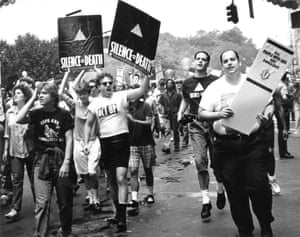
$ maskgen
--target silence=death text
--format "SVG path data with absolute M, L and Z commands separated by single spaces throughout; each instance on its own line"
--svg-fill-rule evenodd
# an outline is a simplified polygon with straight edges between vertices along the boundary
M 79 55 L 75 56 L 61 57 L 60 59 L 61 67 L 62 69 L 67 68 L 82 67 L 86 67 L 98 65 L 102 65 L 103 63 L 103 54 L 94 54 L 90 55 Z
M 122 58 L 136 65 L 141 67 L 148 72 L 152 71 L 151 70 L 151 60 L 149 59 L 145 56 L 137 52 L 135 54 L 134 50 L 127 47 L 123 45 L 113 41 L 111 41 L 110 45 L 110 49 L 109 53 L 112 55 L 116 55 L 117 57 Z

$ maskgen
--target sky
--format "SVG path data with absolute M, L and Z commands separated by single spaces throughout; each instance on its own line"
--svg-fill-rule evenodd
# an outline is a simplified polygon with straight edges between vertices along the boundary
M 235 25 L 231 22 L 227 22 L 226 8 L 233 0 L 123 0 L 147 13 L 161 22 L 160 33 L 168 32 L 177 37 L 187 37 L 195 35 L 198 30 L 212 31 L 217 30 L 221 31 L 228 30 L 237 26 L 247 38 L 252 38 L 257 47 L 261 47 L 267 38 L 269 37 L 286 45 L 290 45 L 289 34 L 288 10 L 270 3 L 265 0 L 253 0 L 255 18 L 251 19 L 249 15 L 248 0 L 234 0 L 238 8 L 239 18 L 239 23 Z M 117 4 L 117 0 L 16 0 L 15 4 L 0 8 L 0 39 L 5 40 L 9 43 L 13 43 L 17 36 L 29 33 L 36 35 L 41 39 L 49 40 L 57 36 L 57 19 L 64 16 L 68 13 L 81 9 L 81 15 L 89 15 L 100 14 L 102 17 L 102 27 L 104 32 L 112 29 Z

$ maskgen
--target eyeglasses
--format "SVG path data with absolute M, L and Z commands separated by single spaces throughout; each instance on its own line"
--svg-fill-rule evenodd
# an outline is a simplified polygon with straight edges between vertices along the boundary
M 113 82 L 111 81 L 107 82 L 100 83 L 104 86 L 108 86 L 109 84 L 109 86 L 113 84 Z

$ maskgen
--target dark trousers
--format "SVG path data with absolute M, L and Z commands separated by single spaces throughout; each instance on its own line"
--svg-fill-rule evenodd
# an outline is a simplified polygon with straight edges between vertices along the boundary
M 10 157 L 11 168 L 12 178 L 12 189 L 13 193 L 12 200 L 12 206 L 16 211 L 20 211 L 22 206 L 23 188 L 24 174 L 25 172 L 24 167 L 26 164 L 26 168 L 29 179 L 32 192 L 34 201 L 35 199 L 33 187 L 33 159 L 34 161 L 33 152 L 29 157 L 25 158 Z
M 180 141 L 179 128 L 179 124 L 177 120 L 177 114 L 173 114 L 170 119 L 170 124 L 172 132 L 173 130 L 174 146 L 175 148 L 179 148 L 180 146 Z
M 283 122 L 280 117 L 278 113 L 276 112 L 275 111 L 275 116 L 277 121 L 278 135 L 278 141 L 279 155 L 281 156 L 288 152 L 287 144 L 287 140 L 283 135 Z M 287 131 L 289 131 L 290 125 L 290 113 L 287 111 L 285 111 L 284 114 L 285 119 L 287 128 Z
M 231 214 L 234 221 L 240 232 L 244 233 L 248 233 L 252 232 L 254 228 L 250 207 L 250 202 L 251 200 L 253 210 L 261 226 L 270 224 L 274 219 L 271 212 L 272 208 L 272 193 L 268 182 L 267 173 L 267 166 L 265 161 L 263 158 L 263 151 L 260 140 L 255 138 L 244 139 L 240 138 L 234 139 L 218 139 L 218 137 L 214 143 L 214 159 L 218 160 L 217 165 L 221 172 L 223 182 L 229 199 Z

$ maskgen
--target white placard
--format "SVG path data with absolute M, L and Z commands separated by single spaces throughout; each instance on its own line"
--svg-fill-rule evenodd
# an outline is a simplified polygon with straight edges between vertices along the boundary
M 242 133 L 248 135 L 250 134 L 256 122 L 257 115 L 261 113 L 271 97 L 273 92 L 276 88 L 280 80 L 286 71 L 287 68 L 292 59 L 293 53 L 291 49 L 286 47 L 271 39 L 268 39 L 258 53 L 256 58 L 248 73 L 246 81 L 242 85 L 231 105 L 234 112 L 234 116 L 223 120 L 222 125 L 229 127 Z

